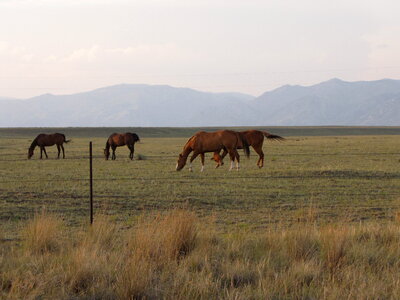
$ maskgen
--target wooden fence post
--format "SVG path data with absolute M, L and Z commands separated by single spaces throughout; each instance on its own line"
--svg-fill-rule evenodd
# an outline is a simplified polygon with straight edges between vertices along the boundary
M 93 177 L 92 152 L 92 141 L 90 141 L 89 146 L 89 151 L 90 169 L 90 224 L 93 224 Z

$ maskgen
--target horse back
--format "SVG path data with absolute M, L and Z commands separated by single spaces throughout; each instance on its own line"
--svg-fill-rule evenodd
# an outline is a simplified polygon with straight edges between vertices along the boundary
M 115 146 L 121 146 L 125 145 L 125 135 L 123 134 L 118 133 L 114 133 L 110 135 L 108 139 L 108 144 Z
M 56 144 L 63 144 L 61 143 L 65 142 L 65 137 L 63 134 L 57 133 L 53 133 L 55 134 L 39 134 L 36 139 L 38 145 L 41 146 L 52 146 Z
M 203 151 L 218 151 L 223 148 L 231 149 L 232 148 L 236 148 L 238 143 L 238 138 L 235 132 L 228 130 L 222 130 L 214 132 L 199 132 L 194 136 L 195 138 L 194 143 L 194 147 Z
M 242 133 L 250 146 L 262 144 L 264 140 L 264 135 L 261 131 L 255 130 L 249 130 L 245 131 L 241 131 L 240 133 Z

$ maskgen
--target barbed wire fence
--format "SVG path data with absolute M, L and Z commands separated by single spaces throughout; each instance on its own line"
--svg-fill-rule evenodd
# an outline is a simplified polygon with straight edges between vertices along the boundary
M 92 142 L 89 142 L 89 154 L 81 156 L 71 156 L 66 159 L 89 159 L 89 169 L 88 176 L 68 178 L 54 178 L 28 179 L 14 178 L 0 179 L 0 184 L 12 183 L 16 181 L 20 183 L 31 183 L 78 182 L 82 182 L 87 184 L 89 193 L 85 195 L 73 196 L 73 198 L 80 198 L 84 199 L 88 198 L 89 214 L 90 225 L 94 220 L 94 202 L 95 198 L 126 198 L 128 195 L 118 195 L 114 193 L 109 195 L 100 194 L 94 196 L 93 189 L 94 183 L 98 182 L 119 181 L 128 181 L 137 179 L 144 182 L 158 180 L 169 181 L 173 182 L 177 179 L 173 177 L 169 178 L 160 176 L 142 177 L 138 176 L 96 177 L 93 176 L 93 158 L 99 159 L 104 157 L 100 155 L 93 156 L 92 149 Z M 252 175 L 246 174 L 247 175 L 236 174 L 235 178 L 242 179 L 296 179 L 301 177 L 303 179 L 311 179 L 323 177 L 328 178 L 352 178 L 356 177 L 362 179 L 400 179 L 400 173 L 374 172 L 351 171 L 338 173 L 325 170 L 318 172 L 301 173 L 285 174 Z M 274 156 L 312 156 L 312 153 L 275 153 Z M 363 156 L 392 155 L 398 155 L 398 153 L 392 152 L 375 152 L 373 153 L 364 153 Z M 152 155 L 147 157 L 150 159 L 165 158 L 176 158 L 172 155 Z M 196 177 L 196 180 L 205 180 L 220 179 L 219 176 L 207 176 L 203 178 Z M 348 196 L 372 195 L 364 191 L 357 193 L 347 193 Z M 12 159 L 2 158 L 0 161 L 8 162 L 21 161 L 21 159 Z M 346 156 L 360 155 L 360 152 L 354 153 L 348 152 L 339 154 Z M 340 188 L 325 188 L 325 190 L 334 192 L 340 190 Z M 322 156 L 337 155 L 339 153 L 321 153 Z M 190 181 L 190 178 L 180 178 L 180 180 L 185 180 Z M 388 193 L 391 195 L 398 195 L 395 193 Z M 298 197 L 306 196 L 299 194 Z

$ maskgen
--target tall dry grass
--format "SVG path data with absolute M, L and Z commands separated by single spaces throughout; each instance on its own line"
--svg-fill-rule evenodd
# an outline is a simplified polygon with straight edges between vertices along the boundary
M 59 250 L 63 237 L 63 232 L 62 228 L 63 224 L 62 220 L 52 215 L 48 215 L 44 210 L 39 214 L 35 214 L 34 218 L 26 224 L 21 231 L 21 234 L 25 248 L 27 251 L 35 253 L 43 253 L 55 251 Z
M 166 214 L 153 217 L 144 217 L 128 230 L 106 217 L 98 216 L 92 226 L 70 232 L 59 217 L 41 213 L 24 225 L 21 231 L 21 243 L 10 246 L 2 241 L 0 263 L 0 299 L 344 299 L 400 299 L 400 223 L 346 225 L 342 224 L 318 226 L 313 222 L 303 222 L 290 228 L 278 227 L 263 233 L 254 233 L 248 230 L 240 230 L 226 234 L 217 233 L 212 222 L 207 225 L 192 212 L 184 210 L 175 210 Z

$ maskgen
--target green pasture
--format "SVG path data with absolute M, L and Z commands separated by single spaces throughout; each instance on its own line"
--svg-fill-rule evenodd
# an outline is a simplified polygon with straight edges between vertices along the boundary
M 66 159 L 56 159 L 57 153 L 56 147 L 47 148 L 49 159 L 39 160 L 39 148 L 31 160 L 27 160 L 27 150 L 33 138 L 40 132 L 51 132 L 55 130 L 27 129 L 0 129 L 0 217 L 2 225 L 13 235 L 17 221 L 31 217 L 42 209 L 59 214 L 71 225 L 78 225 L 88 221 L 89 205 L 89 176 L 88 143 L 93 140 L 94 191 L 95 213 L 105 213 L 129 225 L 137 216 L 182 207 L 193 209 L 200 216 L 213 217 L 219 229 L 224 231 L 232 227 L 244 227 L 256 230 L 284 223 L 289 226 L 311 216 L 318 222 L 354 222 L 378 220 L 384 222 L 393 218 L 399 210 L 400 202 L 400 135 L 382 131 L 380 136 L 374 128 L 371 135 L 288 136 L 285 142 L 264 142 L 265 164 L 263 170 L 256 167 L 257 156 L 252 150 L 250 159 L 246 159 L 241 150 L 241 170 L 228 172 L 229 160 L 225 157 L 225 165 L 218 169 L 214 169 L 214 162 L 210 160 L 211 154 L 206 155 L 206 169 L 201 174 L 199 157 L 194 162 L 194 172 L 190 173 L 186 167 L 180 172 L 175 171 L 176 159 L 186 141 L 196 130 L 185 129 L 180 133 L 165 129 L 142 129 L 137 131 L 143 140 L 136 145 L 135 158 L 141 157 L 131 162 L 128 158 L 129 150 L 125 147 L 117 148 L 117 161 L 105 161 L 102 154 L 106 138 L 114 129 L 93 129 L 94 133 L 90 139 L 90 129 L 86 128 L 81 132 L 77 129 L 56 130 L 66 133 L 72 142 L 66 145 Z M 268 131 L 284 135 L 276 128 Z M 99 132 L 104 132 L 103 137 L 99 137 Z

